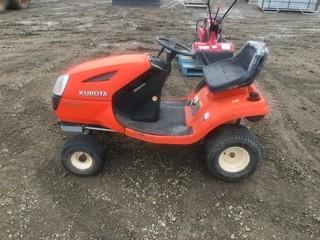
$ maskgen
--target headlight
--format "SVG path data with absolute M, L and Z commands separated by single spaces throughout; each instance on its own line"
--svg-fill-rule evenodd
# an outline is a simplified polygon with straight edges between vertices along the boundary
M 57 80 L 53 89 L 53 94 L 58 96 L 62 96 L 62 95 L 64 91 L 66 86 L 69 79 L 69 75 L 64 75 L 60 76 Z

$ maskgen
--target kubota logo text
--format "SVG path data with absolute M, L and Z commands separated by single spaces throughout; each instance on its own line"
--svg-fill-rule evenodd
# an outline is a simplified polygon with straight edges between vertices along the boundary
M 107 93 L 106 91 L 102 91 L 86 90 L 79 90 L 79 94 L 80 96 L 91 97 L 107 97 Z

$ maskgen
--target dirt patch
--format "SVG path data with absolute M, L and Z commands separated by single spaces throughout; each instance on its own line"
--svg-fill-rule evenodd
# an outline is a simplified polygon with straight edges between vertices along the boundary
M 108 156 L 111 162 L 99 176 L 92 178 L 78 178 L 65 173 L 59 161 L 59 152 L 65 138 L 56 125 L 51 106 L 51 91 L 55 80 L 61 70 L 67 66 L 95 56 L 104 55 L 119 51 L 155 51 L 159 48 L 153 43 L 154 36 L 163 34 L 174 37 L 183 42 L 192 42 L 194 23 L 201 11 L 186 10 L 175 1 L 164 1 L 160 9 L 123 8 L 111 6 L 111 1 L 97 0 L 81 1 L 33 0 L 30 9 L 22 11 L 8 11 L 0 15 L 0 113 L 0 218 L 0 239 L 192 239 L 320 239 L 320 205 L 319 200 L 320 180 L 320 120 L 319 108 L 320 98 L 319 68 L 320 44 L 320 15 L 282 14 L 264 14 L 253 6 L 240 2 L 225 23 L 225 38 L 235 41 L 239 47 L 248 39 L 264 39 L 272 52 L 257 83 L 267 97 L 273 113 L 261 123 L 250 125 L 258 136 L 264 147 L 264 164 L 255 175 L 240 183 L 230 184 L 221 182 L 210 176 L 199 156 L 199 146 L 177 147 L 145 144 L 118 136 L 110 136 L 106 141 Z M 174 71 L 165 88 L 164 96 L 180 96 L 189 91 L 199 80 L 185 79 L 180 76 L 175 65 Z

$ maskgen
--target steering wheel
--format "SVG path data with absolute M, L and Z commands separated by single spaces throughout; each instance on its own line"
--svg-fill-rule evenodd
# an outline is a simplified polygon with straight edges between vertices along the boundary
M 194 52 L 188 47 L 182 44 L 178 43 L 173 40 L 166 37 L 160 36 L 156 36 L 155 41 L 164 48 L 169 50 L 173 52 L 174 53 L 183 55 L 188 56 L 194 56 Z

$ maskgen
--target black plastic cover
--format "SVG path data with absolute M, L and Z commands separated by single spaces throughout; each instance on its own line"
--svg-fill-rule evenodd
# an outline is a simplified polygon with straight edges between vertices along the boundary
M 136 121 L 151 122 L 156 122 L 159 118 L 159 111 L 161 96 L 161 91 L 166 80 L 171 71 L 171 64 L 167 64 L 156 58 L 152 58 L 151 63 L 152 67 L 146 72 L 120 90 L 114 94 L 113 101 L 115 109 L 125 114 L 132 120 Z

